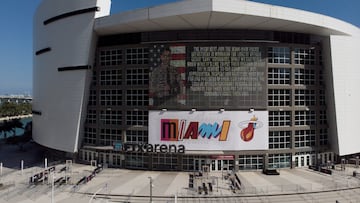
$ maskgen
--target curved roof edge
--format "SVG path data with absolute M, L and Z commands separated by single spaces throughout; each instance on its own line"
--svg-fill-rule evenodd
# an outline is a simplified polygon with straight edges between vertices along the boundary
M 325 36 L 335 35 L 360 36 L 360 29 L 353 25 L 338 19 L 320 14 L 310 12 L 296 9 L 259 3 L 255 2 L 239 0 L 227 0 L 226 4 L 221 0 L 188 0 L 125 12 L 96 19 L 95 24 L 95 30 L 98 34 L 103 35 L 118 33 L 124 33 L 154 31 L 171 30 L 200 29 L 243 29 L 266 30 L 307 33 Z

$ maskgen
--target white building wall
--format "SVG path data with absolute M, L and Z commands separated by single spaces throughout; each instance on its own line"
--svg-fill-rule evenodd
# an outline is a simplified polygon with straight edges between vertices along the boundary
M 94 18 L 109 15 L 110 11 L 110 0 L 44 0 L 38 8 L 34 18 L 34 45 L 33 80 L 33 110 L 41 112 L 41 115 L 34 115 L 33 120 L 33 140 L 44 146 L 62 151 L 73 153 L 78 151 L 79 143 L 79 138 L 86 112 L 88 88 L 91 77 L 91 70 L 80 70 L 59 72 L 58 67 L 65 67 L 89 65 L 93 66 L 96 37 L 93 32 Z M 85 13 L 64 18 L 45 25 L 44 21 L 58 15 L 82 9 L 89 8 L 99 6 L 101 11 Z M 52 50 L 39 55 L 35 55 L 36 50 L 37 51 L 48 47 Z
M 346 155 L 360 152 L 360 138 L 359 127 L 360 103 L 360 68 L 359 57 L 360 37 L 334 36 L 330 36 L 331 61 L 332 67 L 332 76 L 334 104 L 333 104 L 335 108 L 330 107 L 329 111 L 336 111 L 334 112 L 329 112 L 328 119 L 336 121 L 330 124 L 331 135 L 337 132 L 335 139 L 337 138 L 338 148 L 339 155 Z M 336 144 L 337 140 L 333 140 L 332 144 Z M 333 125 L 338 126 L 335 130 Z

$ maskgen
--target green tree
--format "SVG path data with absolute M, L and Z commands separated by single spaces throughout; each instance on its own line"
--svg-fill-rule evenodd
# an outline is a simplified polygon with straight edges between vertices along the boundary
M 21 115 L 31 114 L 31 111 L 32 107 L 30 103 L 20 103 L 6 102 L 0 105 L 0 117 L 12 116 L 16 116 Z
M 12 119 L 9 123 L 9 128 L 11 128 L 12 133 L 13 131 L 13 136 L 16 136 L 16 129 L 19 128 L 23 129 L 23 127 L 24 129 L 23 124 L 20 120 L 21 119 Z
M 24 150 L 23 146 L 32 139 L 32 122 L 28 122 L 30 123 L 27 123 L 24 129 L 24 134 L 21 136 L 13 136 L 6 139 L 6 143 L 16 145 L 18 145 L 19 149 L 23 151 Z

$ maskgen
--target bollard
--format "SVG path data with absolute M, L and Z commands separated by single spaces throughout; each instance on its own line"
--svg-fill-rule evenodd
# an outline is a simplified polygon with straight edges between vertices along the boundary
M 25 161 L 21 160 L 21 174 L 23 175 L 24 162 Z

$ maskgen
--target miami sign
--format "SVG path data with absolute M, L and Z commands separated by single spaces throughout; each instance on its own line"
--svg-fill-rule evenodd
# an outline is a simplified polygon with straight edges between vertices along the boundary
M 250 113 L 243 111 L 229 111 L 225 112 L 209 111 L 190 112 L 178 111 L 169 111 L 165 112 L 155 111 L 149 111 L 149 143 L 154 144 L 161 144 L 168 143 L 185 145 L 187 150 L 262 150 L 268 148 L 268 111 L 261 111 L 254 113 Z

